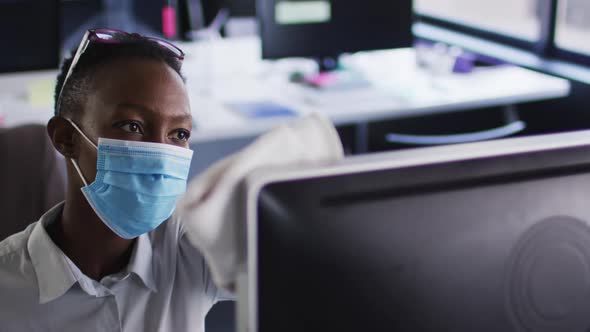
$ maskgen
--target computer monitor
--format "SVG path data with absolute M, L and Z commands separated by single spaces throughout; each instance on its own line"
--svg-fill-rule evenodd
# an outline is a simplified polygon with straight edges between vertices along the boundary
M 337 67 L 338 57 L 344 53 L 406 47 L 410 47 L 413 41 L 412 32 L 412 0 L 258 0 L 257 7 L 262 43 L 262 54 L 264 59 L 273 59 L 291 57 L 309 57 L 317 59 L 322 70 L 330 70 Z
M 510 332 L 588 331 L 590 324 L 590 131 L 554 135 L 354 157 L 338 165 L 284 170 L 268 170 L 254 175 L 246 182 L 248 246 L 247 274 L 240 276 L 239 292 L 240 331 L 281 332 L 319 331 Z
M 5 72 L 47 69 L 54 69 L 58 67 L 59 57 L 58 0 L 10 0 L 8 1 L 0 1 L 0 27 L 2 34 L 0 57 L 0 73 Z
M 228 2 L 228 6 L 230 13 L 230 15 L 234 17 L 256 17 L 256 0 L 231 0 Z

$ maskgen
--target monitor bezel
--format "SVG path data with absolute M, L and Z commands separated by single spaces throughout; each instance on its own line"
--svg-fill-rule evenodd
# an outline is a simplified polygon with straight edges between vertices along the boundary
M 297 48 L 293 47 L 277 49 L 276 47 L 270 49 L 265 41 L 270 38 L 270 35 L 275 33 L 273 29 L 277 26 L 274 22 L 273 8 L 267 8 L 270 2 L 274 3 L 278 0 L 256 0 L 256 15 L 258 22 L 259 35 L 261 40 L 262 58 L 271 60 L 295 57 L 301 57 L 319 59 L 327 58 L 336 59 L 343 54 L 365 51 L 373 51 L 390 49 L 404 47 L 411 47 L 414 42 L 412 27 L 415 20 L 412 1 L 409 2 L 408 14 L 410 18 L 410 27 L 407 33 L 408 40 L 401 42 L 395 41 L 375 43 L 375 45 L 369 49 L 359 47 L 352 43 L 338 47 L 333 47 L 331 51 L 320 52 L 324 54 L 317 54 L 306 49 Z M 292 38 L 300 38 L 302 31 L 298 31 Z
M 459 145 L 408 150 L 351 157 L 335 164 L 322 164 L 292 167 L 271 167 L 259 170 L 251 174 L 244 183 L 243 192 L 246 201 L 244 215 L 246 220 L 241 224 L 246 228 L 239 231 L 247 235 L 247 256 L 241 257 L 244 263 L 239 268 L 237 314 L 239 331 L 258 331 L 258 196 L 268 187 L 279 183 L 300 180 L 306 180 L 372 172 L 416 169 L 430 172 L 434 169 L 449 169 L 463 163 L 489 163 L 489 166 L 471 173 L 469 171 L 457 174 L 446 182 L 455 182 L 465 180 L 475 180 L 493 176 L 500 176 L 518 172 L 520 177 L 527 174 L 536 177 L 541 176 L 547 171 L 570 173 L 577 167 L 590 165 L 590 130 L 577 132 L 508 139 Z M 405 188 L 424 185 L 424 180 L 406 179 Z M 510 170 L 503 166 L 507 159 L 518 160 Z

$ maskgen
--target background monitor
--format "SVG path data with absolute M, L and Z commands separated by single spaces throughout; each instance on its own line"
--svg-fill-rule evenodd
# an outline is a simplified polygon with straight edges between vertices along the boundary
M 169 1 L 163 0 L 152 0 L 148 1 L 138 0 L 88 0 L 84 1 L 60 1 L 60 23 L 63 55 L 68 55 L 77 48 L 81 39 L 86 31 L 91 28 L 104 27 L 139 33 L 144 35 L 162 37 L 162 8 L 169 3 L 178 6 L 188 0 Z M 177 20 L 182 20 L 185 16 L 177 10 Z
M 6 0 L 0 2 L 0 28 L 2 32 L 2 42 L 0 54 L 0 72 L 6 72 L 57 68 L 59 60 L 58 1 L 54 0 Z
M 230 14 L 235 17 L 256 17 L 256 0 L 231 0 L 229 4 Z
M 264 58 L 271 59 L 290 57 L 307 57 L 333 59 L 344 53 L 405 47 L 412 46 L 412 0 L 257 0 L 257 12 L 261 27 L 262 53 Z
M 249 321 L 240 323 L 240 327 L 250 326 L 251 331 L 312 332 L 318 331 L 511 332 L 586 331 L 590 326 L 590 131 L 579 133 L 481 143 L 463 146 L 427 149 L 353 158 L 341 165 L 306 170 L 268 171 L 249 180 L 248 213 L 249 248 L 248 281 L 239 287 L 249 291 L 239 304 L 249 308 Z
M 61 32 L 63 42 L 62 49 L 65 54 L 69 54 L 72 49 L 76 49 L 80 40 L 88 28 L 105 27 L 118 29 L 130 32 L 136 32 L 144 35 L 165 38 L 163 31 L 163 8 L 170 6 L 175 9 L 176 31 L 176 37 L 169 37 L 174 40 L 182 39 L 189 40 L 191 31 L 201 29 L 210 22 L 205 21 L 207 12 L 204 10 L 209 10 L 213 16 L 220 9 L 216 7 L 218 0 L 172 0 L 87 0 L 83 1 L 65 1 L 60 4 Z

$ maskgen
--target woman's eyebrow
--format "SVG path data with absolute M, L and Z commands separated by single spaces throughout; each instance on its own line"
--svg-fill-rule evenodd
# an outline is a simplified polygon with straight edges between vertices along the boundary
M 192 114 L 184 112 L 180 112 L 172 114 L 168 114 L 164 112 L 158 111 L 140 104 L 133 103 L 129 102 L 122 102 L 117 105 L 117 108 L 136 109 L 145 112 L 160 116 L 165 114 L 167 118 L 171 119 L 173 121 L 177 122 L 188 121 L 192 121 Z
M 129 102 L 122 102 L 118 104 L 117 103 L 117 108 L 131 108 L 136 109 L 147 112 L 152 113 L 158 113 L 157 111 L 146 106 Z
M 173 120 L 175 122 L 182 122 L 186 121 L 187 122 L 191 122 L 192 120 L 192 115 L 184 113 L 180 114 L 173 114 L 168 117 Z

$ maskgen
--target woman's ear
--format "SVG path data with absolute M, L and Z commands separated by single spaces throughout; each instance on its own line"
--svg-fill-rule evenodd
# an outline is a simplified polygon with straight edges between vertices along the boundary
M 62 117 L 54 116 L 49 121 L 47 125 L 47 131 L 55 149 L 66 158 L 77 159 L 79 153 L 75 135 L 76 131 L 70 123 Z

